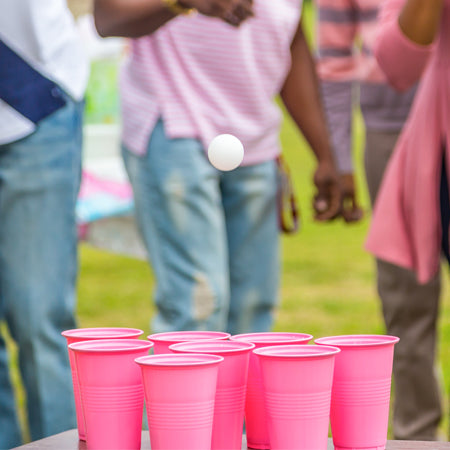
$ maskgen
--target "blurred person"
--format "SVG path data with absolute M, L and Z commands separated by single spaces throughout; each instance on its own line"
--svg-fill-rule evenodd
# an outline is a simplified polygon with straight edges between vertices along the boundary
M 383 0 L 315 0 L 318 8 L 317 36 L 318 40 L 318 67 L 324 104 L 340 174 L 349 205 L 347 221 L 351 221 L 358 213 L 353 174 L 352 150 L 353 130 L 353 113 L 356 106 L 360 106 L 365 126 L 364 168 L 371 204 L 374 205 L 385 169 L 410 110 L 417 86 L 413 82 L 407 91 L 400 93 L 389 85 L 373 54 L 375 41 L 378 12 Z M 377 287 L 382 304 L 383 316 L 388 333 L 401 338 L 395 349 L 394 369 L 395 391 L 393 422 L 393 434 L 396 439 L 433 440 L 437 438 L 437 427 L 442 414 L 439 385 L 434 372 L 434 359 L 429 357 L 434 351 L 435 327 L 440 291 L 440 278 L 438 270 L 429 282 L 422 284 L 418 282 L 413 271 L 380 259 L 376 259 Z
M 3 0 L 0 5 L 0 320 L 6 323 L 10 335 L 18 348 L 18 364 L 26 395 L 26 410 L 31 439 L 35 440 L 76 427 L 71 375 L 65 339 L 60 335 L 63 330 L 75 327 L 75 285 L 77 269 L 75 207 L 81 171 L 81 137 L 82 99 L 88 75 L 88 67 L 76 37 L 73 20 L 64 0 L 37 2 L 33 0 Z M 13 389 L 11 383 L 5 337 L 0 335 L 0 449 L 20 446 L 22 442 Z
M 449 197 L 447 176 L 449 160 L 450 78 L 450 2 L 446 0 L 387 0 L 381 11 L 378 37 L 375 47 L 375 54 L 380 65 L 392 85 L 403 92 L 420 80 L 420 84 L 409 116 L 386 170 L 375 206 L 373 218 L 366 245 L 368 250 L 382 260 L 414 271 L 419 283 L 428 283 L 438 275 L 442 251 L 449 260 Z M 395 311 L 396 316 L 407 321 L 404 333 L 400 338 L 409 342 L 410 351 L 397 354 L 397 358 L 403 361 L 401 372 L 397 369 L 397 379 L 405 378 L 406 366 L 411 372 L 406 379 L 411 385 L 411 397 L 408 401 L 412 414 L 415 407 L 423 410 L 423 426 L 429 424 L 437 428 L 442 414 L 436 407 L 440 392 L 433 369 L 436 355 L 437 322 L 439 308 L 435 296 L 424 299 L 420 307 L 413 308 L 407 303 Z M 419 404 L 414 398 L 423 396 L 423 402 Z
M 279 93 L 291 116 L 308 141 L 317 159 L 317 167 L 313 178 L 318 192 L 314 202 L 317 221 L 326 221 L 335 217 L 340 211 L 340 194 L 337 174 L 329 143 L 314 65 L 301 25 L 301 3 L 296 0 L 134 0 L 95 0 L 94 15 L 98 32 L 103 36 L 122 36 L 131 38 L 129 55 L 121 75 L 124 159 L 134 191 L 137 219 L 157 281 L 155 297 L 157 314 L 153 322 L 153 332 L 196 329 L 225 330 L 233 334 L 270 330 L 278 297 L 280 260 L 277 209 L 277 158 L 280 154 L 279 134 L 282 115 L 274 100 Z M 205 152 L 211 140 L 221 133 L 233 134 L 242 141 L 245 151 L 243 163 L 233 171 L 220 172 L 209 163 Z

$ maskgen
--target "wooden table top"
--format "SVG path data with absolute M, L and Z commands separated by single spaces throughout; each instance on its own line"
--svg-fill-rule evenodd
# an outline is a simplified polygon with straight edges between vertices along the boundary
M 74 429 L 40 440 L 18 447 L 16 449 L 29 450 L 87 450 L 86 443 L 78 440 L 78 434 L 76 429 Z M 394 441 L 387 441 L 386 450 L 450 450 L 450 442 L 435 442 L 413 441 Z M 148 431 L 143 431 L 141 449 L 144 450 L 150 450 L 150 443 Z M 331 439 L 329 439 L 327 450 L 335 450 Z M 245 437 L 244 435 L 242 449 L 247 449 Z

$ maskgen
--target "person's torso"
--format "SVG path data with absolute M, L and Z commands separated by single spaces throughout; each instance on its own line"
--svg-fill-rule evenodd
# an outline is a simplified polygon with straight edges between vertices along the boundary
M 89 71 L 88 66 L 81 43 L 78 38 L 73 19 L 67 7 L 65 0 L 2 0 L 0 4 L 0 42 L 8 52 L 16 55 L 34 70 L 58 85 L 69 95 L 78 100 L 82 98 L 86 85 Z M 4 101 L 0 98 L 0 142 L 7 142 L 24 136 L 34 130 L 34 125 Z M 0 83 L 2 77 L 11 76 L 11 71 L 0 71 Z M 32 95 L 32 86 L 22 86 Z M 21 83 L 15 82 L 16 88 Z
M 131 55 L 122 78 L 123 102 L 127 103 L 127 95 L 134 96 L 134 102 L 142 103 L 142 111 L 156 110 L 164 119 L 170 137 L 197 137 L 206 143 L 218 133 L 231 133 L 239 137 L 248 151 L 246 155 L 247 159 L 259 148 L 278 145 L 278 133 L 280 114 L 273 100 L 281 88 L 290 67 L 290 46 L 298 25 L 301 11 L 301 2 L 297 0 L 279 0 L 275 3 L 271 0 L 254 0 L 255 16 L 236 29 L 220 20 L 200 15 L 176 18 L 152 35 L 133 41 Z

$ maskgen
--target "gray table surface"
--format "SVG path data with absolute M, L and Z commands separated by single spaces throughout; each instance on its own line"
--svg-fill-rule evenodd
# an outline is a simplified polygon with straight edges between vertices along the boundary
M 18 447 L 16 449 L 31 450 L 87 450 L 86 443 L 78 440 L 78 434 L 76 429 L 74 429 L 40 440 Z M 413 441 L 387 441 L 386 450 L 450 450 L 450 442 L 435 442 Z M 150 450 L 150 443 L 148 431 L 142 431 L 141 450 Z M 328 446 L 328 450 L 335 450 L 331 439 L 329 439 Z M 243 440 L 242 449 L 247 449 L 246 441 L 244 435 Z

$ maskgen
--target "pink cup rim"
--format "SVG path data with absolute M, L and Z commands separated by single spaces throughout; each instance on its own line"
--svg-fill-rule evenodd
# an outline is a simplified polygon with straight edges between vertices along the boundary
M 147 336 L 147 340 L 153 341 L 169 343 L 177 343 L 181 341 L 186 342 L 193 340 L 212 340 L 221 339 L 225 340 L 230 338 L 230 333 L 215 331 L 200 331 L 194 330 L 192 331 L 181 331 L 169 332 L 157 333 Z
M 249 333 L 234 335 L 230 337 L 230 340 L 236 340 L 250 342 L 254 343 L 269 344 L 275 344 L 291 342 L 301 342 L 310 341 L 313 337 L 312 335 L 304 333 L 286 332 L 257 332 L 255 333 Z
M 224 360 L 224 358 L 218 355 L 189 353 L 175 353 L 173 354 L 158 354 L 139 357 L 135 359 L 136 363 L 142 366 L 165 367 L 186 367 L 218 364 Z
M 339 348 L 331 346 L 319 345 L 315 345 L 293 345 L 269 346 L 263 347 L 253 350 L 253 353 L 261 357 L 290 359 L 309 358 L 320 358 L 333 356 L 341 351 Z
M 339 347 L 371 347 L 376 346 L 391 345 L 395 344 L 399 341 L 399 337 L 388 335 L 362 334 L 358 334 L 352 335 L 329 336 L 316 339 L 314 342 L 319 345 L 329 345 Z
M 68 346 L 70 349 L 76 352 L 89 353 L 121 353 L 132 352 L 138 350 L 143 350 L 152 348 L 154 344 L 150 341 L 135 339 L 101 339 L 99 340 L 89 340 L 73 343 Z
M 179 353 L 187 352 L 192 353 L 207 353 L 219 355 L 243 353 L 251 351 L 257 346 L 253 343 L 242 341 L 211 340 L 207 341 L 185 342 L 169 345 L 169 350 Z
M 74 329 L 66 330 L 61 333 L 64 337 L 69 338 L 90 339 L 88 340 L 101 339 L 109 339 L 124 338 L 137 337 L 141 336 L 144 332 L 143 330 L 135 328 L 117 327 L 95 327 L 91 328 L 78 328 Z

